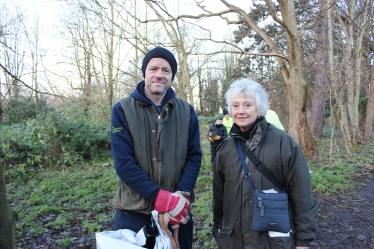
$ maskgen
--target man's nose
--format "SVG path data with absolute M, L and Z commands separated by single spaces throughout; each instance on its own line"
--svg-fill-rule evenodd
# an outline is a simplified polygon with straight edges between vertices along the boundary
M 154 76 L 159 77 L 163 77 L 163 73 L 161 69 L 160 69 L 156 71 L 156 75 Z

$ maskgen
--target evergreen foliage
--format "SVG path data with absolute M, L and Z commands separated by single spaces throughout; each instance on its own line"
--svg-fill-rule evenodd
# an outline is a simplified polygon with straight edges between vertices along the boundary
M 31 167 L 51 167 L 62 164 L 67 165 L 72 165 L 79 161 L 92 160 L 98 158 L 106 158 L 110 157 L 110 149 L 109 124 L 101 124 L 94 122 L 86 115 L 77 113 L 73 115 L 67 115 L 67 112 L 57 111 L 51 111 L 43 114 L 43 118 L 36 119 L 31 118 L 24 122 L 0 125 L 0 153 L 4 156 L 4 160 L 6 167 L 18 165 L 19 170 L 26 170 Z
M 47 105 L 46 100 L 42 99 L 38 101 L 38 105 L 36 106 L 34 101 L 32 97 L 19 97 L 19 98 L 12 100 L 8 102 L 4 109 L 4 115 L 6 118 L 4 121 L 5 124 L 12 124 L 23 123 L 30 119 L 34 119 L 38 117 L 40 118 L 45 114 L 54 109 Z

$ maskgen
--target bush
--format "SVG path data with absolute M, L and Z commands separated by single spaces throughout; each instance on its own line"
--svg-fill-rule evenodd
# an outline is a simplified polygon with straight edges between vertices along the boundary
M 32 97 L 21 97 L 14 100 L 10 100 L 7 104 L 4 109 L 4 115 L 6 118 L 4 121 L 5 124 L 13 124 L 25 122 L 30 119 L 34 119 L 38 117 L 42 117 L 54 108 L 48 106 L 46 100 L 40 99 L 36 109 L 35 103 Z
M 91 122 L 87 117 L 81 115 L 76 119 L 73 117 L 67 118 L 63 112 L 51 111 L 42 119 L 29 119 L 26 123 L 22 123 L 7 125 L 0 125 L 0 132 L 2 135 L 0 138 L 0 151 L 4 156 L 6 165 L 18 165 L 22 167 L 34 166 L 52 166 L 58 164 L 63 164 L 70 165 L 78 161 L 87 160 L 91 160 L 97 158 L 106 158 L 110 157 L 110 148 L 109 125 L 104 125 Z

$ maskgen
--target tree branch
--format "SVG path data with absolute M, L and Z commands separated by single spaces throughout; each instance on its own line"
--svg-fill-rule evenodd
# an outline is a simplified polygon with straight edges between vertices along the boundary
M 21 83 L 27 88 L 31 90 L 36 93 L 43 94 L 47 95 L 56 96 L 56 95 L 48 93 L 49 92 L 42 92 L 33 88 L 28 85 L 23 81 L 16 76 L 12 74 L 9 70 L 0 63 L 0 68 L 2 68 L 6 74 L 7 74 L 13 78 L 15 80 Z M 56 97 L 60 97 L 62 96 L 58 96 Z

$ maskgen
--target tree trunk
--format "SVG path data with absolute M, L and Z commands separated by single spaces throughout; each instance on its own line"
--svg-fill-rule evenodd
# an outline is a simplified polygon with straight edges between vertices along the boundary
M 328 35 L 328 52 L 330 75 L 331 87 L 336 101 L 338 106 L 338 110 L 336 115 L 341 127 L 342 135 L 346 151 L 349 156 L 351 156 L 351 140 L 350 142 L 351 136 L 350 131 L 348 127 L 348 121 L 346 109 L 343 103 L 340 90 L 341 88 L 337 86 L 337 82 L 334 70 L 334 60 L 333 37 L 333 27 L 332 12 L 331 8 L 328 8 L 327 11 Z M 328 4 L 332 6 L 333 0 L 329 0 Z
M 293 73 L 291 72 L 292 68 L 290 66 L 290 74 L 291 78 L 286 82 L 290 112 L 290 120 L 288 132 L 300 145 L 306 158 L 316 157 L 319 155 L 316 141 L 315 141 L 308 125 L 306 111 L 306 91 L 307 93 L 306 84 L 303 78 L 295 72 Z
M 323 131 L 324 121 L 325 105 L 326 107 L 325 100 L 326 85 L 325 76 L 327 63 L 326 56 L 326 50 L 325 46 L 327 39 L 327 33 L 326 26 L 327 28 L 326 17 L 325 12 L 322 12 L 321 18 L 318 24 L 317 37 L 316 45 L 315 70 L 315 76 L 314 89 L 312 99 L 312 103 L 311 114 L 308 120 L 312 134 L 316 138 L 322 137 Z M 321 6 L 325 6 L 327 1 L 321 0 Z
M 373 113 L 374 107 L 374 66 L 372 66 L 372 70 L 371 74 L 372 74 L 371 80 L 369 85 L 368 100 L 367 106 L 366 109 L 366 116 L 364 126 L 364 137 L 363 135 L 364 140 L 368 140 L 367 141 L 372 139 L 373 128 L 374 112 Z
M 294 1 L 279 1 L 280 9 L 285 26 L 287 31 L 286 36 L 287 37 L 288 65 L 289 69 L 287 74 L 285 68 L 281 69 L 284 78 L 287 86 L 287 90 L 290 112 L 290 120 L 288 132 L 300 145 L 306 158 L 318 157 L 319 153 L 316 141 L 315 141 L 308 125 L 306 112 L 307 90 L 307 84 L 303 76 L 302 67 L 302 52 L 299 39 L 295 12 L 295 5 Z
M 4 177 L 4 173 L 3 175 L 4 170 L 2 162 L 2 158 L 0 158 L 0 249 L 15 249 L 15 236 L 16 214 L 11 209 L 7 199 L 6 188 Z
M 363 13 L 361 13 L 358 19 L 360 20 L 359 23 L 361 26 L 355 37 L 355 44 L 354 49 L 355 53 L 354 55 L 355 59 L 354 63 L 354 69 L 355 81 L 354 88 L 355 86 L 354 93 L 354 116 L 355 118 L 353 123 L 352 121 L 353 136 L 352 141 L 354 146 L 357 146 L 359 133 L 359 119 L 360 121 L 359 112 L 359 103 L 361 90 L 362 72 L 362 62 L 363 52 L 362 54 L 363 37 L 368 26 L 367 23 L 368 18 L 368 14 L 370 10 L 370 6 L 371 5 L 367 4 L 364 9 Z M 355 5 L 352 3 L 353 7 Z
M 321 138 L 323 134 L 324 119 L 325 109 L 326 104 L 325 103 L 325 98 L 324 93 L 325 92 L 321 91 L 321 86 L 318 84 L 322 83 L 316 79 L 316 87 L 313 93 L 312 100 L 312 107 L 311 114 L 308 120 L 310 125 L 310 129 L 312 134 L 314 138 Z M 315 73 L 318 74 L 318 72 Z
M 3 121 L 3 98 L 1 90 L 2 88 L 2 84 L 0 79 L 0 125 Z

